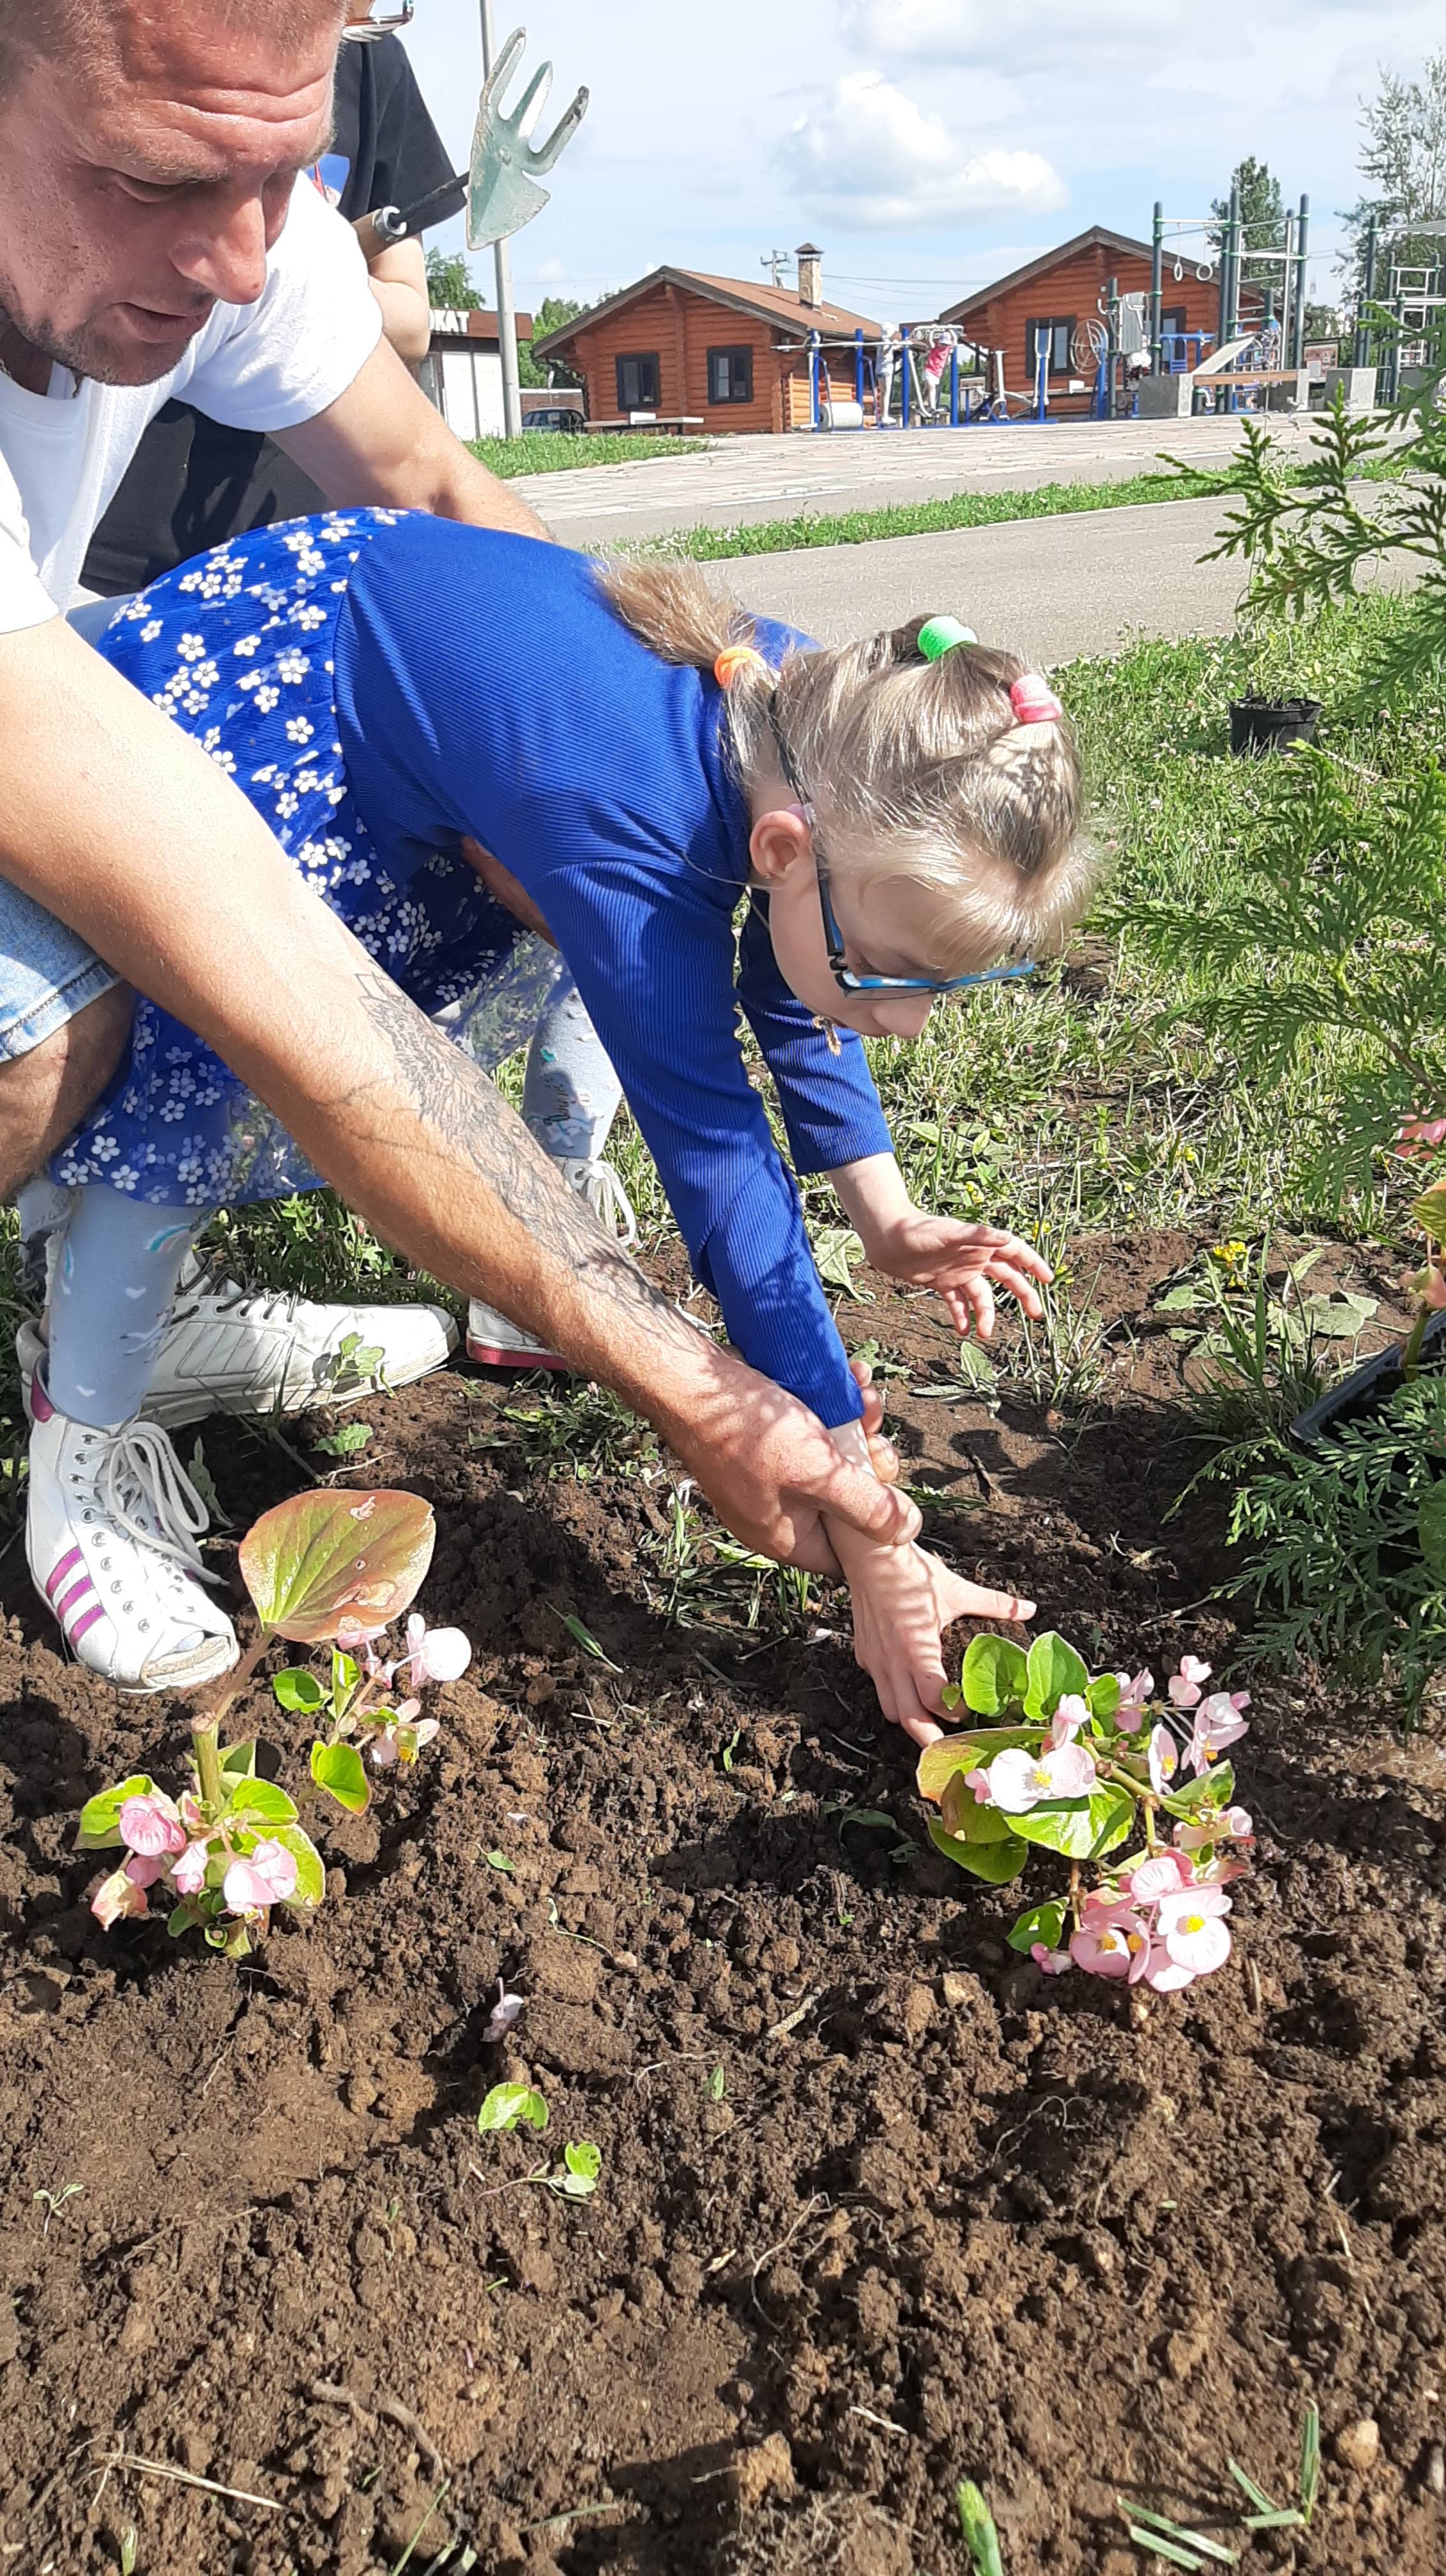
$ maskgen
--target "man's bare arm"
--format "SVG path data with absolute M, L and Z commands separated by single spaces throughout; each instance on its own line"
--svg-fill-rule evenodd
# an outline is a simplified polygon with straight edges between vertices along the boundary
M 513 487 L 490 473 L 461 444 L 384 338 L 379 342 L 346 392 L 315 418 L 274 434 L 277 442 L 337 506 L 380 505 L 414 507 L 460 521 L 545 538 L 549 531 Z
M 883 1541 L 911 1535 L 918 1518 L 906 1502 L 844 1460 L 811 1413 L 697 1334 L 654 1289 L 572 1195 L 490 1083 L 393 987 L 343 925 L 305 888 L 263 823 L 218 768 L 58 621 L 0 640 L 0 871 L 71 924 L 132 983 L 198 1031 L 273 1110 L 343 1197 L 409 1257 L 463 1293 L 483 1297 L 621 1394 L 656 1424 L 731 1527 L 753 1545 L 831 1571 L 822 1508 Z

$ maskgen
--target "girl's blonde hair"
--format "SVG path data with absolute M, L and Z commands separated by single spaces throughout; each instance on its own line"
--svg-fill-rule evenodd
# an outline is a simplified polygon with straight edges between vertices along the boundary
M 835 876 L 908 879 L 936 896 L 928 963 L 942 974 L 966 973 L 1017 949 L 1036 954 L 1058 947 L 1088 900 L 1096 863 L 1080 831 L 1082 785 L 1079 758 L 1066 722 L 1019 723 L 1009 693 L 1027 665 L 994 647 L 962 646 L 931 662 L 918 649 L 922 619 L 845 647 L 791 654 L 777 673 L 749 662 L 731 674 L 726 703 L 738 765 L 745 780 L 780 767 L 777 738 L 819 821 L 819 843 Z M 601 572 L 605 593 L 619 618 L 662 659 L 708 671 L 727 647 L 754 643 L 753 619 L 688 560 L 614 563 Z

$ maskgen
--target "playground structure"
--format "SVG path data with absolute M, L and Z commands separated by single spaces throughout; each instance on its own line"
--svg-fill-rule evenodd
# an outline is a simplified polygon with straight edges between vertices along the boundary
M 1360 369 L 1380 365 L 1380 400 L 1388 405 L 1398 400 L 1407 371 L 1432 364 L 1432 351 L 1446 299 L 1446 272 L 1440 259 L 1433 263 L 1404 263 L 1391 258 L 1385 297 L 1379 296 L 1381 247 L 1378 219 L 1373 216 L 1368 223 L 1361 285 L 1357 303 L 1352 362 Z M 1446 236 L 1446 222 L 1431 220 L 1411 225 L 1411 240 Z
M 832 341 L 816 330 L 808 341 L 809 427 L 819 431 L 964 427 L 982 422 L 1047 424 L 1061 401 L 1100 420 L 1169 410 L 1237 412 L 1291 401 L 1305 408 L 1313 373 L 1305 357 L 1310 206 L 1304 194 L 1279 226 L 1247 221 L 1237 183 L 1223 212 L 1201 217 L 1167 217 L 1160 201 L 1154 207 L 1148 287 L 1124 288 L 1114 274 L 1095 293 L 1095 313 L 1077 322 L 1031 324 L 1023 383 L 1010 384 L 1006 349 L 979 343 L 950 321 L 900 325 L 872 342 L 859 330 L 850 342 Z M 1440 271 L 1393 273 L 1393 293 L 1411 309 L 1446 304 Z M 1173 321 L 1184 320 L 1184 300 L 1193 305 L 1192 328 L 1172 327 L 1166 305 L 1169 275 L 1193 282 Z M 1214 329 L 1202 327 L 1199 289 L 1214 283 Z M 1147 379 L 1182 378 L 1174 393 L 1144 394 Z M 1104 236 L 1132 254 L 1135 246 L 1120 236 Z

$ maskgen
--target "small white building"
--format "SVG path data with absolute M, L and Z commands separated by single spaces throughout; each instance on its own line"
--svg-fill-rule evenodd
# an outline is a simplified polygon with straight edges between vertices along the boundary
M 458 311 L 432 308 L 430 351 L 419 367 L 420 385 L 456 435 L 464 441 L 504 434 L 501 368 L 497 314 L 488 310 Z M 534 327 L 531 314 L 516 314 L 517 336 L 529 340 Z

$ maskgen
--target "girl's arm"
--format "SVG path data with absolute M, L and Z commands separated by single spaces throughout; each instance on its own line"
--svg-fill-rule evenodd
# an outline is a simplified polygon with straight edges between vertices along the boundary
M 991 1282 L 1009 1290 L 1030 1318 L 1038 1319 L 1043 1310 L 1035 1282 L 1047 1283 L 1054 1274 L 1041 1255 L 1017 1236 L 999 1229 L 931 1215 L 913 1205 L 894 1155 L 892 1151 L 869 1155 L 827 1174 L 874 1267 L 894 1277 L 937 1290 L 960 1334 L 987 1340 L 993 1333 L 995 1310 Z

